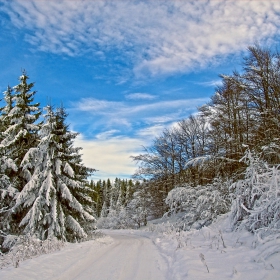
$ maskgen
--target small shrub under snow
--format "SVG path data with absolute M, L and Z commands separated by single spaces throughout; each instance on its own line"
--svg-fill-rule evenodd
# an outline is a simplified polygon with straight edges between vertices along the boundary
M 205 225 L 209 225 L 217 216 L 228 212 L 230 208 L 229 186 L 229 182 L 222 182 L 221 180 L 217 180 L 210 184 L 203 186 L 192 187 L 188 185 L 179 186 L 170 191 L 165 201 L 169 208 L 167 215 L 176 215 L 177 219 L 177 225 L 184 229 L 188 229 L 193 228 L 198 229 Z
M 231 219 L 233 227 L 236 228 L 244 227 L 248 230 L 257 234 L 262 238 L 271 234 L 280 233 L 280 165 L 270 167 L 270 166 L 253 155 L 248 151 L 242 160 L 247 162 L 248 166 L 245 173 L 245 178 L 234 183 L 231 187 L 233 191 L 233 202 L 231 212 Z
M 20 262 L 33 257 L 53 252 L 59 250 L 64 247 L 66 243 L 62 241 L 60 241 L 55 238 L 42 241 L 38 239 L 34 238 L 29 235 L 13 236 L 15 235 L 8 235 L 2 245 L 5 249 L 9 249 L 9 252 L 1 255 L 0 260 L 0 269 L 6 266 L 11 265 L 18 267 Z

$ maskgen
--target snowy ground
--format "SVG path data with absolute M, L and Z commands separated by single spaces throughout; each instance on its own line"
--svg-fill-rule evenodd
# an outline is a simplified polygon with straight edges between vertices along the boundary
M 106 236 L 97 240 L 74 244 L 69 244 L 60 251 L 46 255 L 41 256 L 22 262 L 18 268 L 10 267 L 5 268 L 0 271 L 0 279 L 19 279 L 23 280 L 40 279 L 57 279 L 61 280 L 80 279 L 112 280 L 125 279 L 133 280 L 139 279 L 146 280 L 153 279 L 157 280 L 164 279 L 172 280 L 181 279 L 243 279 L 250 280 L 269 279 L 273 280 L 280 279 L 280 254 L 274 254 L 265 260 L 265 255 L 270 246 L 277 246 L 276 241 L 253 249 L 252 235 L 244 233 L 219 233 L 219 229 L 211 227 L 198 231 L 176 233 L 172 231 L 161 233 L 157 231 L 151 232 L 144 230 L 105 230 Z
M 0 270 L 0 279 L 19 279 L 23 280 L 38 279 L 57 279 L 61 280 L 78 279 L 96 279 L 101 280 L 110 279 L 164 279 L 168 269 L 167 263 L 161 255 L 150 239 L 144 236 L 134 234 L 129 231 L 109 231 L 107 236 L 94 241 L 90 241 L 76 244 L 70 244 L 60 251 L 50 254 L 42 256 L 22 262 L 18 268 L 11 267 Z

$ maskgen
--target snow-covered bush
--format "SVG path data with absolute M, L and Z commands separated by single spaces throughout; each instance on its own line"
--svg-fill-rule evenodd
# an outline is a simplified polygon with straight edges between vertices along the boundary
M 108 214 L 107 217 L 102 217 L 97 220 L 97 226 L 98 228 L 109 229 L 121 229 L 132 228 L 134 227 L 133 222 L 129 216 L 127 211 L 124 207 L 120 207 L 122 208 L 118 210 L 110 209 Z
M 189 211 L 193 209 L 195 200 L 196 198 L 196 189 L 188 185 L 183 185 L 185 186 L 179 186 L 173 189 L 169 192 L 167 197 L 165 201 L 166 203 L 169 207 L 169 213 L 174 214 L 184 211 Z
M 59 250 L 64 247 L 66 243 L 55 238 L 50 239 L 50 238 L 43 241 L 30 236 L 31 235 L 23 235 L 19 236 L 11 235 L 7 235 L 2 245 L 5 249 L 10 251 L 6 254 L 3 254 L 0 258 L 0 269 L 11 264 L 18 268 L 20 262 L 33 257 L 36 256 L 53 252 Z
M 149 199 L 146 195 L 145 189 L 140 189 L 134 193 L 132 199 L 129 203 L 127 207 L 128 215 L 131 222 L 130 223 L 139 228 L 142 226 L 146 226 L 147 224 L 148 210 Z
M 241 160 L 246 162 L 248 166 L 245 173 L 245 178 L 232 184 L 231 188 L 234 192 L 233 197 L 233 202 L 231 212 L 231 219 L 233 227 L 244 227 L 250 231 L 267 235 L 273 232 L 280 230 L 280 165 L 276 166 L 269 166 L 258 157 L 254 155 L 248 150 L 245 155 Z
M 201 228 L 202 226 L 210 224 L 218 215 L 223 214 L 229 211 L 230 207 L 229 186 L 229 182 L 222 181 L 219 179 L 210 184 L 203 186 L 192 187 L 188 185 L 179 186 L 170 191 L 165 201 L 169 207 L 169 211 L 166 215 L 176 215 L 179 219 L 177 222 L 179 226 L 185 229 L 189 229 L 190 227 L 197 228 Z
M 106 211 L 102 210 L 101 215 L 97 223 L 97 227 L 100 228 L 122 229 L 129 228 L 138 228 L 142 226 L 147 226 L 148 209 L 148 205 L 149 201 L 146 196 L 145 189 L 139 189 L 138 191 L 134 192 L 132 198 L 126 206 L 120 204 L 120 203 L 115 206 L 111 203 L 112 207 L 111 207 Z

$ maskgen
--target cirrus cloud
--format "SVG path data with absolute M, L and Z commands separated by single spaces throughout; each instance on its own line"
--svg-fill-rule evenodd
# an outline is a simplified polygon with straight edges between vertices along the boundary
M 151 100 L 156 98 L 156 96 L 154 95 L 149 94 L 145 93 L 133 93 L 129 94 L 125 96 L 127 98 L 125 99 L 136 100 Z
M 33 47 L 42 51 L 73 56 L 89 54 L 93 56 L 100 56 L 104 59 L 108 59 L 108 53 L 114 52 L 114 58 L 124 62 L 138 78 L 148 75 L 170 74 L 178 72 L 188 71 L 215 63 L 228 55 L 242 50 L 256 41 L 262 41 L 270 44 L 280 33 L 280 1 L 261 1 L 257 0 L 235 1 L 231 0 L 219 1 L 212 0 L 208 1 L 93 1 L 86 0 L 74 1 L 64 0 L 60 1 L 48 0 L 34 1 L 19 1 L 5 1 L 0 9 L 9 15 L 11 21 L 17 28 L 26 30 L 25 40 L 29 42 Z

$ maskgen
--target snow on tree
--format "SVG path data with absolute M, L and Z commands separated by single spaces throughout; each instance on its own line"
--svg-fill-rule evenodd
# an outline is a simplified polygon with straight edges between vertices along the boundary
M 108 210 L 105 202 L 104 200 L 102 207 L 100 215 L 100 217 L 104 217 L 103 218 L 107 216 L 108 212 Z
M 127 207 L 128 214 L 131 220 L 139 227 L 142 225 L 147 225 L 147 218 L 149 213 L 148 208 L 149 201 L 146 188 L 139 188 L 134 192 L 132 200 L 129 203 Z
M 20 83 L 16 86 L 12 88 L 9 85 L 4 93 L 4 99 L 5 105 L 1 108 L 0 125 L 0 160 L 1 166 L 0 185 L 0 207 L 1 211 L 0 226 L 1 230 L 7 233 L 18 233 L 18 228 L 17 219 L 19 218 L 14 215 L 10 211 L 14 203 L 14 199 L 18 192 L 26 181 L 23 180 L 22 171 L 19 165 L 25 154 L 28 149 L 37 145 L 37 133 L 39 129 L 39 125 L 34 125 L 41 113 L 39 108 L 39 104 L 32 104 L 35 91 L 30 91 L 34 85 L 33 83 L 27 84 L 28 76 L 24 71 L 19 79 Z
M 241 160 L 247 163 L 248 166 L 245 173 L 245 178 L 234 183 L 233 183 L 231 187 L 234 193 L 233 196 L 233 202 L 231 212 L 231 221 L 234 228 L 239 227 L 244 227 L 249 231 L 266 235 L 277 232 L 280 233 L 280 166 L 278 165 L 270 166 L 256 155 L 247 150 L 244 157 Z
M 9 175 L 13 172 L 17 172 L 17 168 L 15 164 L 12 159 L 8 158 L 5 156 L 1 156 L 0 159 L 0 230 L 1 232 L 6 234 L 10 233 L 11 229 L 13 226 L 11 223 L 12 220 L 10 214 L 9 216 L 9 211 L 14 199 L 18 192 L 18 190 L 14 187 L 13 183 L 10 179 Z
M 10 232 L 11 226 L 11 217 L 9 214 L 9 209 L 13 202 L 13 198 L 17 195 L 17 190 L 14 186 L 16 181 L 15 175 L 18 169 L 15 163 L 11 158 L 6 155 L 5 148 L 4 144 L 0 144 L 0 214 L 0 230 L 6 234 Z M 4 93 L 5 106 L 1 108 L 0 125 L 0 141 L 2 142 L 3 138 L 5 137 L 3 132 L 8 128 L 11 122 L 11 117 L 9 114 L 13 108 L 13 93 L 12 89 L 9 85 Z
M 100 217 L 107 217 L 110 205 L 110 187 L 111 185 L 110 180 L 107 180 L 107 184 L 103 179 L 102 186 L 102 192 L 103 201 L 101 211 Z
M 182 186 L 179 186 L 170 191 L 165 201 L 169 208 L 167 215 L 176 215 L 179 221 L 179 225 L 185 229 L 192 227 L 199 228 L 204 225 L 210 224 L 219 215 L 229 212 L 231 203 L 230 199 L 229 190 L 230 182 L 224 181 L 220 179 L 216 179 L 213 183 L 204 186 L 200 186 L 193 187 L 186 184 Z
M 11 118 L 9 115 L 9 114 L 13 108 L 13 97 L 14 97 L 12 88 L 9 86 L 8 86 L 6 91 L 3 92 L 5 104 L 5 106 L 0 109 L 1 110 L 0 123 L 0 130 L 1 134 L 0 136 L 1 142 L 3 139 L 3 133 L 10 124 L 10 120 Z
M 127 228 L 134 228 L 137 223 L 132 219 L 132 218 L 135 213 L 134 209 L 130 208 L 129 204 L 133 198 L 134 184 L 132 180 L 123 180 L 116 178 L 113 185 L 112 185 L 110 180 L 107 180 L 107 182 L 103 181 L 102 187 L 103 191 L 102 200 L 103 198 L 103 204 L 97 224 L 98 228 L 112 228 L 116 229 Z M 101 181 L 98 183 L 101 184 Z
M 27 84 L 28 77 L 25 70 L 19 78 L 20 83 L 12 88 L 16 91 L 13 96 L 10 88 L 6 91 L 5 96 L 6 105 L 3 110 L 2 121 L 5 125 L 1 136 L 0 153 L 13 160 L 16 165 L 18 170 L 11 179 L 17 181 L 16 187 L 21 191 L 22 185 L 27 182 L 22 180 L 20 164 L 25 155 L 30 148 L 38 146 L 38 132 L 40 128 L 40 124 L 36 124 L 37 121 L 41 114 L 38 103 L 32 104 L 36 91 L 30 91 L 34 85 L 34 83 Z
M 114 185 L 111 185 L 110 180 L 108 180 L 107 185 L 110 190 L 110 204 L 109 211 L 114 210 L 116 210 L 116 205 L 118 197 L 118 190 L 119 186 L 117 178 L 116 181 L 112 184 Z
M 62 240 L 73 241 L 85 238 L 92 228 L 95 220 L 88 206 L 93 202 L 88 195 L 86 185 L 86 178 L 92 170 L 85 167 L 81 162 L 81 157 L 79 153 L 79 148 L 73 147 L 73 141 L 78 134 L 70 132 L 65 124 L 66 113 L 62 107 L 55 112 L 49 105 L 46 109 L 45 121 L 40 131 L 40 140 L 38 147 L 29 149 L 21 163 L 21 167 L 24 172 L 27 182 L 16 199 L 16 203 L 13 209 L 16 213 L 20 212 L 24 216 L 19 225 L 24 228 L 24 233 L 28 233 L 36 236 L 42 240 L 49 238 L 56 237 Z
M 116 209 L 119 211 L 121 207 L 123 207 L 125 204 L 125 186 L 123 182 L 121 180 L 119 185 L 118 192 L 118 196 L 116 204 Z

